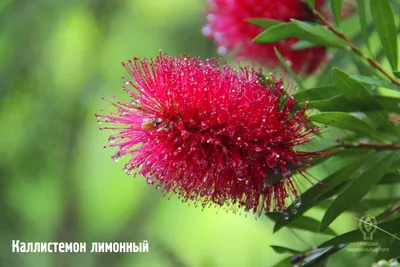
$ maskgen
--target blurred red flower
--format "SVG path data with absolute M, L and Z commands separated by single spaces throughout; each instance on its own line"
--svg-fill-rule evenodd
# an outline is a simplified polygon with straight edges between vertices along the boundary
M 323 47 L 315 47 L 302 50 L 293 50 L 292 47 L 298 40 L 294 38 L 289 38 L 273 44 L 257 44 L 252 42 L 252 39 L 266 29 L 250 24 L 246 20 L 250 18 L 264 18 L 278 20 L 286 22 L 293 18 L 299 20 L 307 21 L 312 19 L 312 14 L 307 14 L 301 6 L 299 0 L 209 0 L 210 6 L 207 17 L 207 22 L 202 31 L 204 35 L 214 39 L 218 46 L 217 52 L 221 55 L 232 52 L 235 53 L 237 60 L 249 60 L 270 68 L 274 68 L 281 65 L 275 54 L 274 47 L 276 47 L 283 56 L 290 64 L 292 69 L 297 73 L 304 71 L 308 74 L 314 73 L 326 58 L 326 49 Z M 325 0 L 316 0 L 316 8 L 319 9 L 324 5 Z

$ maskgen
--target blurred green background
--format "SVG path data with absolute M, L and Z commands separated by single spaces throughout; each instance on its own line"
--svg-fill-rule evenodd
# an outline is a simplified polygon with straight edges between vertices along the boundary
M 103 149 L 110 132 L 101 132 L 94 116 L 102 107 L 108 108 L 100 98 L 115 95 L 126 98 L 121 88 L 125 71 L 119 63 L 135 57 L 154 57 L 162 50 L 172 55 L 184 53 L 205 58 L 215 55 L 215 48 L 212 42 L 203 38 L 201 32 L 206 3 L 200 0 L 72 0 L 66 1 L 44 0 L 0 0 L 0 210 L 0 265 L 9 267 L 92 266 L 194 266 L 271 266 L 288 255 L 275 254 L 270 248 L 270 244 L 285 245 L 301 249 L 330 238 L 285 229 L 272 236 L 272 222 L 263 216 L 257 220 L 252 216 L 237 215 L 213 208 L 204 210 L 182 203 L 175 198 L 168 200 L 140 177 L 133 179 L 122 172 L 123 163 L 111 161 L 112 149 Z M 13 239 L 36 242 L 57 241 L 87 242 L 87 253 L 11 253 L 11 243 Z M 149 240 L 149 253 L 90 253 L 90 242 L 138 242 Z M 354 228 L 358 223 L 348 215 L 334 223 L 334 229 L 340 232 Z M 354 253 L 346 253 L 336 258 L 336 263 L 348 258 L 355 257 Z M 312 217 L 321 214 L 312 210 Z

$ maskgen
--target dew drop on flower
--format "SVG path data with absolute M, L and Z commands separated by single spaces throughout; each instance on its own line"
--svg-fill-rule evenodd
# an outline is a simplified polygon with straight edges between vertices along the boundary
M 205 36 L 210 36 L 211 32 L 211 31 L 210 27 L 206 26 L 202 28 L 202 34 Z
M 222 56 L 226 55 L 227 51 L 227 48 L 224 46 L 219 46 L 217 49 L 217 53 Z

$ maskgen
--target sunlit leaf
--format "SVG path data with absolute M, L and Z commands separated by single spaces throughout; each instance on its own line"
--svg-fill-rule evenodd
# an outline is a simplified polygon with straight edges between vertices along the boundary
M 311 121 L 312 121 L 346 130 L 348 130 L 366 135 L 378 140 L 385 142 L 385 140 L 381 137 L 379 133 L 366 122 L 360 119 L 359 118 L 348 113 L 340 112 L 320 112 L 322 113 L 315 114 L 309 117 Z
M 376 98 L 359 82 L 353 79 L 346 73 L 338 68 L 334 68 L 332 71 L 332 76 L 334 83 L 336 87 L 349 102 L 357 104 L 357 108 L 361 111 L 367 107 L 372 111 L 377 111 L 375 112 L 370 112 L 366 113 L 372 120 L 381 125 L 392 132 L 397 136 L 400 137 L 400 131 L 394 127 L 394 125 L 389 122 L 387 117 L 384 112 L 378 112 L 384 109 L 383 108 Z
M 286 23 L 281 23 L 274 26 L 270 27 L 256 36 L 253 40 L 254 43 L 275 43 L 282 40 L 286 39 L 295 35 L 298 30 L 298 27 L 294 24 L 290 22 Z
M 364 83 L 377 86 L 380 87 L 388 88 L 400 91 L 400 86 L 394 84 L 388 81 L 382 80 L 377 78 L 359 75 L 352 75 L 351 78 L 363 83 Z
M 247 19 L 246 21 L 251 24 L 259 26 L 263 28 L 268 28 L 282 23 L 282 21 L 270 19 L 260 18 L 250 18 L 252 19 Z
M 308 38 L 304 40 L 306 40 L 311 41 L 315 43 L 338 47 L 346 47 L 347 45 L 348 44 L 326 28 L 318 24 L 300 21 L 299 20 L 291 19 L 291 21 L 295 24 L 301 29 L 309 34 L 309 35 L 314 37 L 315 38 L 311 39 Z M 298 33 L 295 37 L 299 37 L 299 39 L 303 39 Z M 306 38 L 306 36 L 303 37 Z

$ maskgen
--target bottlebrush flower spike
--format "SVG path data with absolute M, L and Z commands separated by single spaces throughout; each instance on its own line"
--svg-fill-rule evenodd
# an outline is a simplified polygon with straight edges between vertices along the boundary
M 97 115 L 99 122 L 105 122 L 113 126 L 101 128 L 116 131 L 110 137 L 108 146 L 119 148 L 113 158 L 116 162 L 123 155 L 130 155 L 129 161 L 124 166 L 125 173 L 137 172 L 145 177 L 148 184 L 154 184 L 166 194 L 177 194 L 185 200 L 192 200 L 205 206 L 213 204 L 230 207 L 235 211 L 241 208 L 259 214 L 265 211 L 281 211 L 285 209 L 287 202 L 299 197 L 297 190 L 301 183 L 292 176 L 292 172 L 299 172 L 304 179 L 311 182 L 305 172 L 305 168 L 309 167 L 313 158 L 325 154 L 321 152 L 297 152 L 295 146 L 309 142 L 320 129 L 316 127 L 304 128 L 309 121 L 305 113 L 307 106 L 295 112 L 293 110 L 296 104 L 293 96 L 288 96 L 283 89 L 283 78 L 277 79 L 270 77 L 266 86 L 260 81 L 256 70 L 244 67 L 237 71 L 230 66 L 213 59 L 204 61 L 186 56 L 176 57 L 161 54 L 152 61 L 136 59 L 123 64 L 133 80 L 125 79 L 127 87 L 123 87 L 131 99 L 128 103 L 120 100 L 111 103 L 117 111 Z
M 275 54 L 274 47 L 278 49 L 285 59 L 291 64 L 291 68 L 297 73 L 304 71 L 308 74 L 310 74 L 317 70 L 326 57 L 326 49 L 323 47 L 315 47 L 302 50 L 293 50 L 292 47 L 298 40 L 294 38 L 290 38 L 273 44 L 256 44 L 251 41 L 265 29 L 255 25 L 250 24 L 246 20 L 252 18 L 264 18 L 277 20 L 287 22 L 293 18 L 299 20 L 307 21 L 312 19 L 312 15 L 306 13 L 300 4 L 301 0 L 209 0 L 210 9 L 207 18 L 207 22 L 202 31 L 203 35 L 214 39 L 219 46 L 217 50 L 221 56 L 229 52 L 235 52 L 237 60 L 250 60 L 270 68 L 274 68 L 281 65 Z M 324 5 L 325 0 L 316 0 L 316 8 L 319 9 Z

